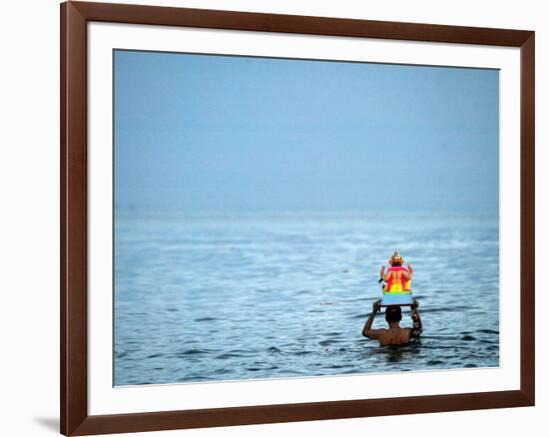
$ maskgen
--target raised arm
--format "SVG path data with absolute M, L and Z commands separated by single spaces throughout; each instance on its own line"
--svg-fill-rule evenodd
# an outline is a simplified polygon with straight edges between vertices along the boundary
M 411 330 L 411 339 L 418 339 L 423 332 L 422 321 L 418 310 L 419 304 L 415 298 L 413 305 L 410 306 L 412 311 L 411 316 L 413 322 L 413 326 Z
M 391 271 L 388 271 L 387 274 L 386 274 L 384 265 L 383 267 L 382 265 L 380 272 L 380 281 L 390 282 L 388 281 L 390 280 L 392 275 Z
M 407 268 L 406 272 L 404 272 L 404 276 L 406 279 L 407 280 L 411 280 L 414 272 L 412 266 L 409 264 Z
M 366 322 L 363 329 L 362 333 L 365 337 L 373 339 L 378 339 L 385 330 L 383 329 L 372 329 L 372 325 L 377 312 L 380 310 L 380 299 L 373 303 L 373 310 Z

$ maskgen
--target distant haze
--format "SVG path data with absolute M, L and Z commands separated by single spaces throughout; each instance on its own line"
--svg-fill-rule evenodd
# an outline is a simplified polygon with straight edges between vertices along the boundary
M 122 51 L 115 51 L 115 202 L 118 211 L 162 212 L 286 211 L 437 212 L 474 212 L 493 214 L 498 213 L 499 74 L 497 70 L 413 66 Z

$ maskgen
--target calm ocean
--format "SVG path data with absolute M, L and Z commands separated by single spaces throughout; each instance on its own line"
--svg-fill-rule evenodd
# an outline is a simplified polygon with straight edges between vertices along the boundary
M 497 217 L 469 215 L 414 215 L 397 217 L 354 214 L 199 214 L 158 217 L 117 213 L 115 232 L 115 367 L 115 385 L 146 384 L 264 378 L 280 378 L 377 372 L 411 371 L 499 366 L 499 229 Z M 361 330 L 371 310 L 373 301 L 382 296 L 377 273 L 396 248 L 414 268 L 413 291 L 419 303 L 425 331 L 420 344 L 397 347 L 380 347 L 377 342 L 362 338 Z M 404 314 L 402 326 L 411 326 L 408 309 Z M 379 314 L 374 327 L 385 326 L 384 317 Z

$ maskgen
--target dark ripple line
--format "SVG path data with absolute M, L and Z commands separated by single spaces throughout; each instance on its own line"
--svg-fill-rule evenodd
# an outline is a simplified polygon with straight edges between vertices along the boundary
M 206 354 L 210 353 L 210 351 L 205 349 L 191 349 L 176 353 L 175 356 L 180 357 L 190 356 L 195 355 Z
M 147 359 L 152 358 L 156 358 L 161 357 L 164 355 L 161 353 L 154 353 L 156 354 L 152 354 L 146 357 Z
M 499 335 L 499 331 L 488 329 L 480 329 L 475 332 L 483 333 L 488 334 L 490 334 Z

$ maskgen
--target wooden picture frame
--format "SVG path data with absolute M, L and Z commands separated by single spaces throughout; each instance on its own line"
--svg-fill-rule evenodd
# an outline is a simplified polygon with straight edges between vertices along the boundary
M 61 309 L 61 432 L 66 435 L 81 435 L 161 430 L 391 415 L 526 406 L 534 406 L 535 398 L 535 115 L 535 33 L 530 31 L 389 22 L 177 8 L 82 2 L 69 2 L 61 4 Z M 87 292 L 88 275 L 87 258 L 88 239 L 87 218 L 88 211 L 87 126 L 87 23 L 91 21 L 288 33 L 385 39 L 517 47 L 521 49 L 521 363 L 521 389 L 514 391 L 507 391 L 307 403 L 108 415 L 88 415 L 87 327 L 88 321 Z

